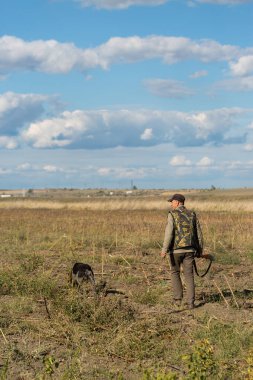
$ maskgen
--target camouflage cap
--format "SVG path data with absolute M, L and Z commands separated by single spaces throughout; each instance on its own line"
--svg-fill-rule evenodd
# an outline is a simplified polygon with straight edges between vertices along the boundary
M 176 200 L 182 203 L 186 202 L 185 201 L 185 197 L 181 194 L 175 194 L 170 198 L 169 197 L 168 202 L 173 202 L 171 201 Z

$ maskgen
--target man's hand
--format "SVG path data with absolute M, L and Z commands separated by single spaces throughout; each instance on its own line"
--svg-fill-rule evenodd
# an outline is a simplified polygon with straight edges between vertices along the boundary
M 161 252 L 160 256 L 163 258 L 167 257 L 166 256 L 166 252 Z

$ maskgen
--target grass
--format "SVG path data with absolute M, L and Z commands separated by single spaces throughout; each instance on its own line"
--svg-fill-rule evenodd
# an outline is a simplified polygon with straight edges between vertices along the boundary
M 202 225 L 207 252 L 216 255 L 209 279 L 196 279 L 197 302 L 201 305 L 194 312 L 173 310 L 172 304 L 168 263 L 159 257 L 166 221 L 166 209 L 160 210 L 147 205 L 145 209 L 135 208 L 126 209 L 122 199 L 122 207 L 83 209 L 81 202 L 77 202 L 75 208 L 65 207 L 54 208 L 49 200 L 45 208 L 19 207 L 13 198 L 5 208 L 1 201 L 0 216 L 1 229 L 0 292 L 1 311 L 0 320 L 0 379 L 111 379 L 126 380 L 206 379 L 226 379 L 244 379 L 252 373 L 251 351 L 253 344 L 252 315 L 253 299 L 253 276 L 251 272 L 253 243 L 253 221 L 252 212 L 232 209 L 219 211 L 220 195 L 214 196 L 217 208 L 199 210 L 198 214 Z M 71 288 L 68 282 L 69 271 L 75 260 L 92 264 L 97 281 L 106 280 L 106 296 L 94 297 L 88 285 L 83 293 Z M 199 261 L 198 266 L 207 264 Z

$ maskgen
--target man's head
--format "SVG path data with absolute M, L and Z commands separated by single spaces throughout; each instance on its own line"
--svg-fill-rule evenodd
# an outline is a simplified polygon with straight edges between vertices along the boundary
M 171 206 L 174 210 L 175 209 L 181 205 L 184 205 L 185 199 L 185 197 L 181 194 L 174 194 L 170 199 L 169 197 L 168 202 L 171 202 Z

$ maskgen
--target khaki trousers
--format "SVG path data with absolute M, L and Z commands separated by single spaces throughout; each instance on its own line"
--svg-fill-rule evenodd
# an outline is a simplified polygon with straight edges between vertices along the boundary
M 183 271 L 186 288 L 186 301 L 189 305 L 194 304 L 195 298 L 194 268 L 193 266 L 194 258 L 194 252 L 188 252 L 176 252 L 170 254 L 171 272 L 171 276 L 173 296 L 174 300 L 182 300 L 183 296 L 183 287 L 180 272 L 180 267 L 183 266 Z

